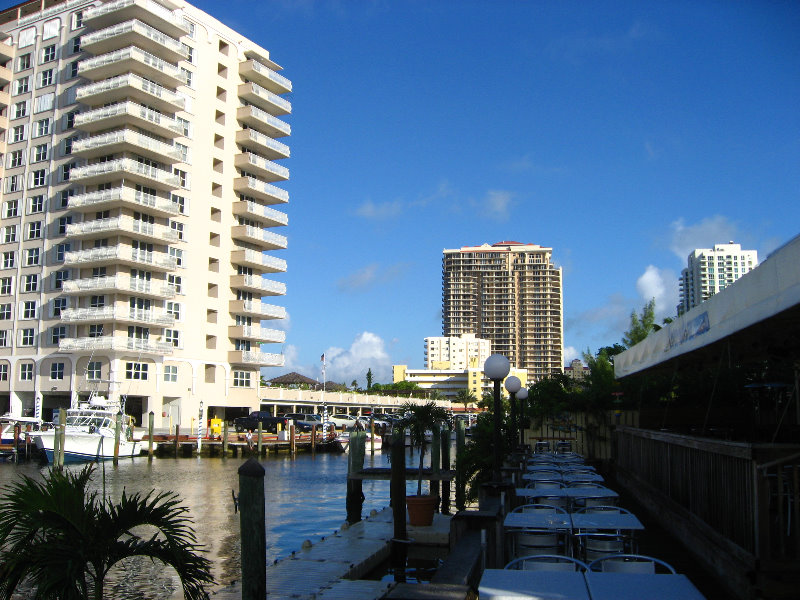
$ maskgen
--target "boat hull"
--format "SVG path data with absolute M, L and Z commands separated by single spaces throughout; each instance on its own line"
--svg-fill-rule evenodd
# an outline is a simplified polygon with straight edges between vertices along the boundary
M 114 458 L 114 448 L 115 442 L 114 438 L 97 433 L 67 433 L 64 437 L 64 462 L 83 462 L 105 460 Z M 54 431 L 42 433 L 36 437 L 37 448 L 44 452 L 49 463 L 53 463 L 54 443 Z M 141 452 L 141 446 L 139 442 L 135 441 L 120 440 L 118 457 L 122 458 L 139 456 Z

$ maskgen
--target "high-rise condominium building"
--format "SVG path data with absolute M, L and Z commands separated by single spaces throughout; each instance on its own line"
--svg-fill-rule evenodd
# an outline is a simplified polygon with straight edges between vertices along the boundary
M 708 298 L 728 286 L 758 265 L 757 250 L 742 250 L 740 244 L 736 244 L 731 241 L 727 244 L 715 244 L 713 249 L 696 249 L 688 256 L 687 267 L 682 271 L 679 283 L 680 293 L 680 302 L 677 308 L 678 314 L 682 314 L 701 303 Z
M 491 341 L 477 338 L 474 334 L 464 334 L 457 337 L 425 337 L 425 352 L 424 369 L 455 369 L 460 370 L 470 368 L 482 369 L 486 360 L 491 354 Z
M 505 241 L 491 245 L 471 246 L 443 251 L 443 335 L 458 336 L 469 333 L 491 341 L 492 352 L 505 355 L 515 367 L 526 370 L 529 381 L 533 382 L 554 372 L 561 372 L 563 350 L 562 271 L 552 263 L 552 249 L 532 244 Z
M 292 108 L 285 96 L 292 88 L 267 51 L 183 0 L 34 0 L 0 12 L 0 126 L 4 132 L 0 245 L 0 413 L 51 415 L 54 408 L 66 406 L 93 392 L 126 402 L 127 413 L 139 417 L 153 410 L 157 426 L 175 422 L 187 426 L 193 417 L 232 414 L 256 404 L 260 367 L 282 365 L 282 355 L 262 352 L 260 344 L 284 342 L 284 332 L 259 325 L 264 320 L 284 318 L 285 308 L 262 302 L 262 297 L 285 295 L 285 285 L 269 277 L 286 270 L 286 261 L 265 252 L 286 248 L 287 239 L 270 228 L 288 225 L 287 215 L 271 207 L 288 202 L 288 193 L 272 184 L 289 179 L 288 168 L 276 162 L 289 156 L 289 147 L 279 139 L 291 134 L 284 117 Z

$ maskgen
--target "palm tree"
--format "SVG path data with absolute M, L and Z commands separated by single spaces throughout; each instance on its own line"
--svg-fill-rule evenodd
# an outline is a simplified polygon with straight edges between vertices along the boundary
M 447 410 L 432 401 L 425 404 L 416 404 L 409 402 L 404 403 L 400 408 L 401 412 L 404 416 L 399 423 L 400 427 L 409 429 L 411 444 L 419 449 L 419 469 L 417 495 L 422 496 L 423 464 L 425 452 L 425 437 L 426 431 L 431 431 L 435 427 L 447 421 L 449 417 Z
M 177 494 L 169 492 L 127 495 L 124 491 L 118 504 L 86 489 L 93 471 L 93 464 L 76 473 L 51 470 L 40 483 L 24 475 L 0 500 L 3 509 L 0 513 L 0 599 L 8 600 L 22 581 L 27 580 L 37 588 L 34 598 L 45 600 L 102 600 L 104 579 L 111 567 L 124 558 L 143 555 L 173 567 L 181 579 L 184 595 L 189 600 L 200 600 L 208 597 L 203 584 L 214 582 L 210 570 L 211 562 L 201 555 L 186 507 L 180 506 Z M 144 536 L 135 531 L 149 525 L 157 531 Z
M 456 402 L 464 405 L 465 413 L 468 411 L 469 404 L 477 402 L 477 398 L 473 392 L 467 389 L 462 389 L 457 392 L 456 397 Z

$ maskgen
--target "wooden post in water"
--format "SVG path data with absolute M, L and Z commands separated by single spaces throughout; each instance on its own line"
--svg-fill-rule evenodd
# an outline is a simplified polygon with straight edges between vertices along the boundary
M 311 436 L 311 445 L 312 455 L 315 455 L 316 451 L 316 441 L 317 427 L 316 425 L 312 425 Z
M 465 424 L 462 420 L 458 420 L 456 428 L 456 473 L 455 488 L 456 510 L 464 510 L 466 507 L 466 483 L 463 471 L 459 466 L 459 461 L 463 455 L 465 448 Z
M 59 426 L 57 432 L 59 439 L 59 449 L 60 447 L 58 462 L 59 469 L 63 469 L 65 449 L 65 437 L 66 415 L 65 409 L 61 408 L 59 411 Z
M 296 428 L 293 420 L 290 426 L 290 453 L 293 458 L 296 452 Z
M 258 433 L 257 452 L 258 456 L 261 457 L 263 452 L 264 445 L 263 440 L 263 424 L 261 420 L 259 420 L 258 424 L 257 435 Z
M 14 460 L 15 464 L 19 462 L 19 441 L 21 434 L 21 423 L 15 423 L 13 429 L 13 452 Z
M 441 465 L 443 470 L 449 471 L 451 467 L 450 454 L 450 428 L 444 427 L 441 432 Z M 441 514 L 450 514 L 450 480 L 442 480 L 442 491 Z
M 392 432 L 391 460 L 390 499 L 393 517 L 393 536 L 391 550 L 390 563 L 395 575 L 395 581 L 405 581 L 405 569 L 408 545 L 407 540 L 406 507 L 406 472 L 404 450 L 405 433 L 404 429 L 397 427 Z
M 223 426 L 222 451 L 223 457 L 227 457 L 228 453 L 228 444 L 229 442 L 228 437 L 229 433 L 228 428 L 228 422 L 224 420 Z
M 174 449 L 174 454 L 175 458 L 177 458 L 179 454 L 179 437 L 180 425 L 176 424 L 175 428 Z
M 242 600 L 263 600 L 266 596 L 266 538 L 264 482 L 265 470 L 259 462 L 251 457 L 238 469 L 239 481 L 239 499 L 242 583 Z
M 154 429 L 154 412 L 150 410 L 148 417 L 148 461 L 153 461 L 153 455 L 154 445 L 153 441 Z
M 113 462 L 114 466 L 118 466 L 119 451 L 121 434 L 122 420 L 122 415 L 119 411 L 115 416 L 115 430 L 114 449 Z
M 59 461 L 60 447 L 61 440 L 60 437 L 60 425 L 56 425 L 54 429 L 54 438 L 53 455 L 53 459 L 52 463 L 54 467 L 58 468 Z M 60 419 L 60 412 L 59 417 Z
M 440 481 L 434 477 L 440 472 L 441 452 L 440 454 L 441 444 L 440 430 L 439 426 L 434 426 L 432 429 L 431 452 L 431 470 L 433 478 L 429 481 L 430 489 L 430 494 L 433 496 L 440 497 Z
M 371 455 L 375 456 L 374 455 L 375 450 L 374 439 L 375 434 L 374 411 L 374 407 L 373 407 L 370 414 L 370 435 Z
M 364 497 L 363 493 L 362 480 L 349 477 L 359 473 L 363 468 L 363 464 L 366 448 L 366 432 L 359 432 L 353 431 L 350 436 L 348 458 L 348 473 L 346 502 L 347 522 L 351 524 L 361 521 L 361 513 Z

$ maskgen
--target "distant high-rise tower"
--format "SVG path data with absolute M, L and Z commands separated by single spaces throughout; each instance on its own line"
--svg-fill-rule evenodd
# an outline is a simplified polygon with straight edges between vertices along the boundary
M 552 263 L 552 249 L 533 244 L 505 241 L 491 245 L 473 246 L 443 251 L 443 335 L 457 336 L 469 333 L 491 341 L 493 352 L 505 355 L 515 367 L 527 370 L 529 380 L 536 380 L 562 369 L 563 331 L 562 271 Z
M 287 238 L 274 230 L 289 224 L 287 214 L 273 208 L 288 203 L 288 192 L 275 185 L 289 178 L 289 170 L 279 162 L 289 157 L 288 137 L 291 83 L 265 49 L 184 0 L 34 0 L 0 10 L 0 151 L 3 155 L 0 228 L 0 411 L 51 418 L 54 411 L 94 392 L 126 403 L 126 411 L 140 422 L 148 413 L 158 415 L 157 427 L 180 423 L 184 432 L 194 418 L 229 418 L 257 407 L 260 367 L 283 365 L 283 356 L 260 347 L 285 342 L 285 331 L 260 326 L 262 321 L 285 318 L 285 308 L 261 300 L 285 295 L 285 285 L 272 277 L 286 271 L 286 261 L 271 253 L 287 247 Z
M 726 244 L 715 244 L 713 249 L 695 249 L 688 257 L 688 267 L 682 270 L 679 283 L 680 291 L 680 302 L 677 308 L 678 314 L 682 314 L 701 303 L 708 298 L 728 286 L 758 265 L 757 250 L 742 250 L 740 245 L 730 242 Z

